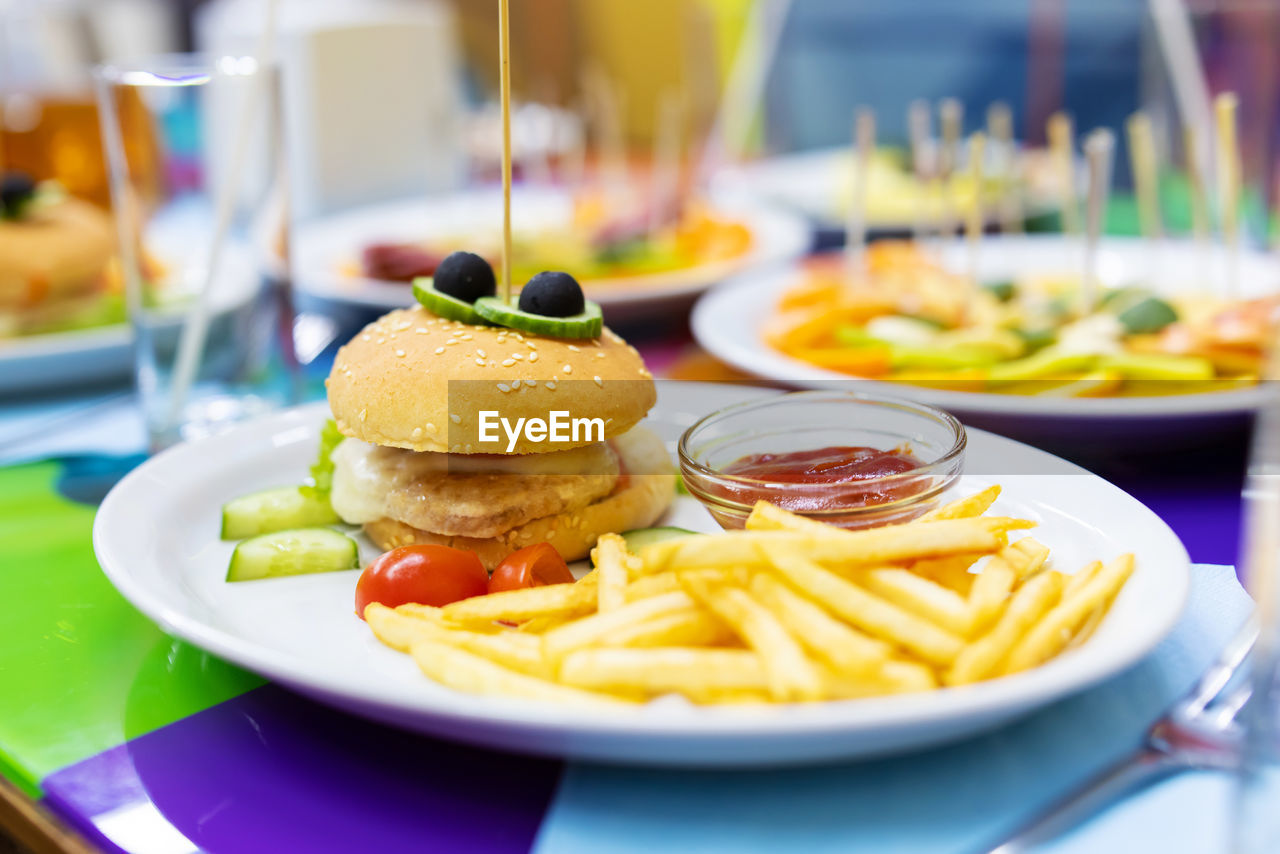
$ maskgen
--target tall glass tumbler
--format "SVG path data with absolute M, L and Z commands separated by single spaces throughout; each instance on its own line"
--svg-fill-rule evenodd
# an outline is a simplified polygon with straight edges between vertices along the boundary
M 290 284 L 288 183 L 283 144 L 279 76 L 276 66 L 251 57 L 180 54 L 97 68 L 96 83 L 128 311 L 135 340 L 135 380 L 152 450 L 217 432 L 242 419 L 294 401 L 298 393 L 298 368 L 292 340 L 293 316 Z M 133 104 L 133 122 L 121 122 L 122 104 Z M 137 104 L 144 110 L 145 126 L 138 131 Z

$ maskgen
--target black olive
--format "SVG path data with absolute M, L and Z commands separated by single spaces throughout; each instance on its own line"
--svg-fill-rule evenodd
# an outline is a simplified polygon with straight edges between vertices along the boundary
M 462 251 L 455 251 L 441 261 L 434 272 L 433 287 L 438 291 L 472 305 L 477 299 L 496 295 L 496 280 L 492 267 L 485 259 L 473 253 Z
M 6 172 L 0 180 L 0 211 L 6 216 L 15 218 L 21 215 L 22 209 L 35 195 L 36 183 L 26 174 L 19 172 Z
M 518 307 L 523 312 L 551 317 L 567 317 L 581 314 L 585 309 L 585 299 L 579 283 L 569 274 L 562 272 L 550 272 L 544 271 L 534 276 L 523 288 L 520 293 Z

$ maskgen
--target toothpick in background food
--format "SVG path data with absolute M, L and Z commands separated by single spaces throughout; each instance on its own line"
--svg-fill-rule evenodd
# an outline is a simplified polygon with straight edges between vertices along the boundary
M 681 148 L 682 134 L 687 112 L 687 103 L 682 92 L 673 89 L 662 92 L 658 100 L 655 130 L 655 141 L 651 180 L 651 194 L 649 214 L 649 234 L 657 233 L 666 223 L 670 214 L 677 211 L 679 201 Z
M 1023 227 L 1021 205 L 1018 184 L 1018 151 L 1013 139 L 1013 120 L 1011 108 L 1004 101 L 997 101 L 989 105 L 987 112 L 987 131 L 994 157 L 995 169 L 1000 190 L 1000 202 L 999 206 L 1001 230 L 1007 233 L 1020 233 Z
M 925 203 L 927 194 L 924 190 L 933 177 L 934 167 L 934 145 L 931 114 L 929 104 L 920 98 L 911 102 L 908 108 L 908 126 L 913 173 L 922 190 L 917 196 L 913 228 L 913 235 L 916 240 L 923 239 L 926 231 Z
M 973 183 L 973 197 L 966 213 L 966 234 L 970 278 L 976 287 L 978 281 L 978 263 L 980 242 L 983 234 L 983 208 L 984 200 L 982 190 L 986 137 L 982 132 L 975 132 L 969 138 L 968 152 L 970 177 Z
M 1050 116 L 1047 123 L 1047 135 L 1055 168 L 1060 194 L 1060 211 L 1062 231 L 1068 234 L 1078 234 L 1080 230 L 1078 203 L 1075 183 L 1074 138 L 1073 122 L 1070 116 L 1064 112 L 1059 111 Z
M 1153 132 L 1151 121 L 1145 113 L 1138 111 L 1131 115 L 1126 124 L 1130 163 L 1138 206 L 1141 231 L 1146 238 L 1159 239 L 1163 233 L 1159 197 L 1159 172 Z
M 1114 135 L 1109 129 L 1101 128 L 1090 133 L 1084 144 L 1089 179 L 1086 203 L 1086 229 L 1084 275 L 1082 283 L 1081 310 L 1083 314 L 1091 314 L 1097 304 L 1100 285 L 1098 280 L 1097 257 L 1098 243 L 1105 224 L 1106 209 L 1109 197 L 1114 155 Z
M 1227 92 L 1218 95 L 1214 101 L 1216 133 L 1216 173 L 1221 231 L 1227 250 L 1226 294 L 1228 298 L 1238 298 L 1238 279 L 1239 229 L 1238 214 L 1240 195 L 1241 169 L 1237 133 L 1238 98 L 1235 93 Z
M 876 143 L 876 127 L 874 111 L 868 107 L 861 107 L 856 111 L 853 132 L 853 147 L 851 161 L 851 191 L 846 223 L 846 235 L 845 258 L 847 271 L 851 277 L 859 275 L 864 269 L 864 252 L 866 241 L 866 211 L 872 159 Z
M 1204 177 L 1203 160 L 1203 140 L 1199 129 L 1192 125 L 1186 125 L 1183 129 L 1185 169 L 1189 185 L 1193 236 L 1199 241 L 1206 241 L 1209 236 L 1209 221 L 1208 201 Z
M 941 208 L 948 212 L 940 226 L 940 231 L 951 233 L 960 219 L 954 197 L 954 177 L 960 162 L 959 150 L 963 124 L 963 104 L 955 98 L 944 98 L 939 105 L 940 134 L 942 143 L 939 160 L 936 191 L 943 196 Z

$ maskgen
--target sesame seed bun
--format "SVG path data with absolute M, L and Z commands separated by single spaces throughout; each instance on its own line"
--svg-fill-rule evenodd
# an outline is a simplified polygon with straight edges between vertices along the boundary
M 598 339 L 560 339 L 499 327 L 466 324 L 441 318 L 420 306 L 390 312 L 369 325 L 339 351 L 326 384 L 330 406 L 339 430 L 345 435 L 379 445 L 434 452 L 531 454 L 570 449 L 600 440 L 582 429 L 575 440 L 532 442 L 522 434 L 513 448 L 504 435 L 497 444 L 480 442 L 480 411 L 494 411 L 514 423 L 517 418 L 548 418 L 550 411 L 568 411 L 570 418 L 599 418 L 606 439 L 623 434 L 642 418 L 657 400 L 653 380 L 636 350 L 607 328 Z
M 647 473 L 627 475 L 614 492 L 574 512 L 535 519 L 497 536 L 488 538 L 441 535 L 421 530 L 392 519 L 384 518 L 365 524 L 364 531 L 378 547 L 385 550 L 413 544 L 445 545 L 475 552 L 487 569 L 491 570 L 513 551 L 538 542 L 549 542 L 567 562 L 587 557 L 601 534 L 649 527 L 657 522 L 673 500 L 676 480 L 670 472 L 670 460 L 662 441 L 647 429 L 635 428 L 614 443 L 627 470 Z

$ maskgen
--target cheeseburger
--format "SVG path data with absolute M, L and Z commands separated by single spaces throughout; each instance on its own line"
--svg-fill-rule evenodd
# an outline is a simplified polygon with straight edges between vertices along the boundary
M 637 425 L 656 400 L 655 384 L 636 350 L 600 324 L 598 307 L 583 301 L 576 282 L 563 273 L 542 273 L 523 288 L 518 307 L 497 301 L 488 264 L 470 253 L 456 253 L 441 264 L 434 280 L 420 280 L 414 289 L 422 305 L 391 312 L 368 326 L 339 351 L 326 385 L 336 427 L 347 438 L 333 451 L 332 505 L 345 522 L 363 525 L 368 536 L 383 550 L 414 544 L 440 544 L 474 551 L 490 570 L 513 550 L 548 541 L 568 562 L 587 556 L 600 534 L 651 526 L 669 506 L 675 490 L 669 457 L 659 437 Z

